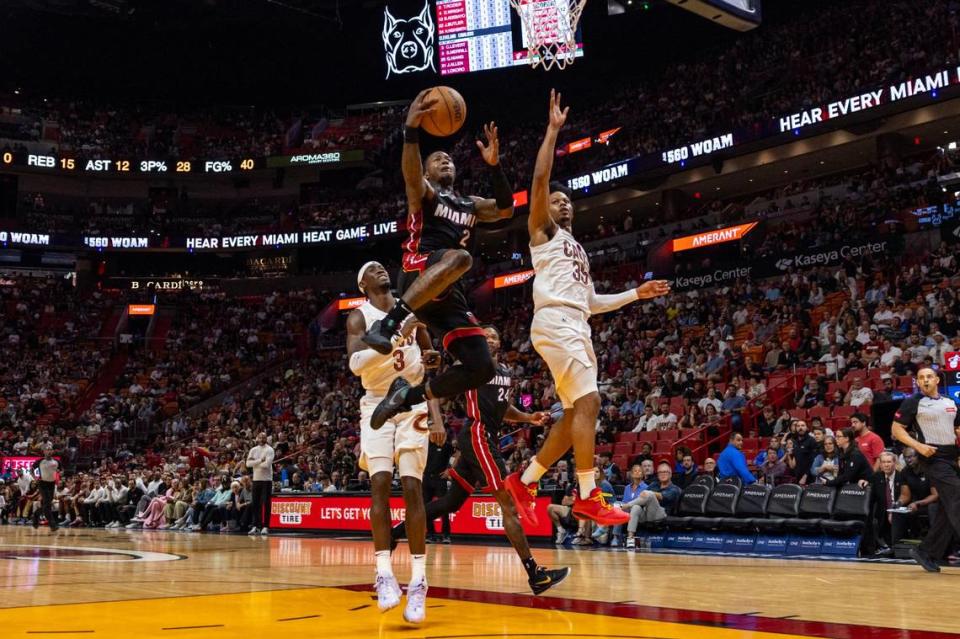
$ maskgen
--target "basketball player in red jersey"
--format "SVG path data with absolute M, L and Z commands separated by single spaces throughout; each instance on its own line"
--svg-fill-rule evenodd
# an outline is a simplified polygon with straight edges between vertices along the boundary
M 460 278 L 471 269 L 476 223 L 492 223 L 513 217 L 513 190 L 499 163 L 499 144 L 497 128 L 493 121 L 484 127 L 486 142 L 476 141 L 481 155 L 490 168 L 495 198 L 459 195 L 453 188 L 456 172 L 451 156 L 441 150 L 427 156 L 425 170 L 420 158 L 419 129 L 422 120 L 435 106 L 438 100 L 426 97 L 429 91 L 422 91 L 409 108 L 405 125 L 402 165 L 408 203 L 408 239 L 403 245 L 402 269 L 398 281 L 401 297 L 385 318 L 373 324 L 361 339 L 373 349 L 386 355 L 394 348 L 400 326 L 411 313 L 428 328 L 432 335 L 440 337 L 444 346 L 458 362 L 427 382 L 412 386 L 400 376 L 395 380 L 384 399 L 372 413 L 371 428 L 378 429 L 390 418 L 428 399 L 453 397 L 481 387 L 495 375 L 495 368 L 482 329 L 470 310 Z
M 602 525 L 626 524 L 630 517 L 620 509 L 606 502 L 595 482 L 594 465 L 596 426 L 600 403 L 597 381 L 598 368 L 588 321 L 591 315 L 613 311 L 638 300 L 650 299 L 670 293 L 669 283 L 661 280 L 647 282 L 637 288 L 611 295 L 596 294 L 591 276 L 587 253 L 572 234 L 573 208 L 569 188 L 550 182 L 556 140 L 570 109 L 560 109 L 560 95 L 551 91 L 548 129 L 537 156 L 531 190 L 528 224 L 532 262 L 535 273 L 533 292 L 535 311 L 531 327 L 531 343 L 548 365 L 564 410 L 564 416 L 551 430 L 543 445 L 522 475 L 515 473 L 505 479 L 504 484 L 522 516 L 536 522 L 533 503 L 539 480 L 549 467 L 573 446 L 578 482 L 578 493 L 571 512 L 579 519 L 591 519 Z

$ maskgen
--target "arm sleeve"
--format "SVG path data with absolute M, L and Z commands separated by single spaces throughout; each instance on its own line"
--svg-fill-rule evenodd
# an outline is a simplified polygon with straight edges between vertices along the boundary
M 251 468 L 255 466 L 256 462 L 253 457 L 253 449 L 250 449 L 245 464 L 247 468 Z
M 603 295 L 597 294 L 591 285 L 589 300 L 589 306 L 591 314 L 600 314 L 616 310 L 632 302 L 639 300 L 638 294 L 634 288 L 617 294 Z
M 364 370 L 368 367 L 379 363 L 391 355 L 383 355 L 371 349 L 364 349 L 354 353 L 350 358 L 349 366 L 352 373 L 356 375 L 361 375 Z

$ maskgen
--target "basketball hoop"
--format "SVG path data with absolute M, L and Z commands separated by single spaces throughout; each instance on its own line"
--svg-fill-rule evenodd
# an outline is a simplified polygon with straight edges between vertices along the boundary
M 556 67 L 561 70 L 574 63 L 578 49 L 576 35 L 577 27 L 587 0 L 509 0 L 521 18 L 524 43 L 528 50 L 528 59 L 532 68 L 542 66 L 546 71 Z

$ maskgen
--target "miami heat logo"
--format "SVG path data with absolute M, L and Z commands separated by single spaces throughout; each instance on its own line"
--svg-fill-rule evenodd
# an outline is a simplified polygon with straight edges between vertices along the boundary
M 391 73 L 399 74 L 423 71 L 429 68 L 435 71 L 434 60 L 434 25 L 430 11 L 429 1 L 425 1 L 421 14 L 408 19 L 400 19 L 394 18 L 387 7 L 384 12 L 384 22 L 382 35 L 387 66 L 387 79 Z

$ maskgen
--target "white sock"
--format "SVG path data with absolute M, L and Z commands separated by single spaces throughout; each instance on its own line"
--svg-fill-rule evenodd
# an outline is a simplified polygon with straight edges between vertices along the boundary
M 535 456 L 531 458 L 530 463 L 524 471 L 521 477 L 522 483 L 526 484 L 537 483 L 540 479 L 548 470 L 540 464 Z
M 595 471 L 592 469 L 582 472 L 577 472 L 577 476 L 579 489 L 579 495 L 581 499 L 587 499 L 596 486 L 595 479 Z
M 393 574 L 390 554 L 389 550 L 375 551 L 377 573 L 384 576 L 392 576 Z
M 425 563 L 426 555 L 411 555 L 411 563 L 412 569 L 410 581 L 411 584 L 421 581 L 425 581 Z

